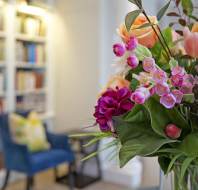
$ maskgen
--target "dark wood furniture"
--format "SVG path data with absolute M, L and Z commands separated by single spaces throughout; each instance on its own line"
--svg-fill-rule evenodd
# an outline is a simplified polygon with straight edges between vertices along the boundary
M 71 139 L 70 137 L 71 144 L 75 153 L 76 161 L 73 168 L 74 179 L 74 183 L 76 188 L 84 188 L 102 179 L 101 165 L 100 162 L 99 155 L 97 155 L 91 159 L 83 162 L 80 160 L 82 159 L 94 152 L 98 151 L 100 142 L 99 141 L 95 144 L 87 148 L 83 146 L 88 143 L 92 138 L 88 137 L 72 137 Z M 57 176 L 56 174 L 56 182 L 67 184 L 67 175 L 65 176 Z M 92 167 L 93 166 L 92 170 L 95 170 L 94 175 L 89 173 L 85 172 L 87 168 L 86 168 L 90 163 Z M 69 136 L 73 134 L 81 134 L 86 132 L 84 131 L 71 131 L 66 134 Z
M 0 151 L 0 171 L 3 167 L 3 155 Z

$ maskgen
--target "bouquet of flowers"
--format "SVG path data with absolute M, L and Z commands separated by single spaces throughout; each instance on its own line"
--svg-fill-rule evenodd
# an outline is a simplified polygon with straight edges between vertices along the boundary
M 143 6 L 141 0 L 129 0 L 129 2 L 136 5 L 137 9 L 127 14 L 125 21 L 118 29 L 118 34 L 121 38 L 120 42 L 113 45 L 113 51 L 118 60 L 116 64 L 116 72 L 100 95 L 95 108 L 94 116 L 101 132 L 91 134 L 95 137 L 87 144 L 89 145 L 105 137 L 112 137 L 115 139 L 104 148 L 108 148 L 117 145 L 117 149 L 119 153 L 120 167 L 126 166 L 124 165 L 136 156 L 151 157 L 158 157 L 159 164 L 164 173 L 167 174 L 173 171 L 175 175 L 174 182 L 174 186 L 175 190 L 198 189 L 198 80 L 197 76 L 198 68 L 198 19 L 195 15 L 196 8 L 191 0 L 171 0 L 162 7 L 156 16 L 148 16 Z M 160 21 L 164 15 L 170 17 L 172 21 L 167 28 L 161 29 L 159 25 Z M 174 6 L 170 13 L 169 9 L 170 5 Z M 87 158 L 95 155 L 95 152 Z

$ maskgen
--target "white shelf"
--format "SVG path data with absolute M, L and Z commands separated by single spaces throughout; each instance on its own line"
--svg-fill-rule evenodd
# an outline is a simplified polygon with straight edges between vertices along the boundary
M 23 96 L 31 94 L 41 94 L 46 93 L 46 89 L 44 88 L 40 88 L 42 89 L 36 89 L 30 90 L 18 91 L 17 89 L 16 94 L 16 96 Z
M 46 38 L 41 36 L 32 36 L 25 34 L 16 34 L 16 40 L 21 41 L 31 42 L 40 43 L 45 43 L 46 42 Z
M 39 65 L 26 62 L 20 62 L 16 64 L 16 68 L 19 69 L 45 69 L 46 67 L 46 65 L 44 64 Z

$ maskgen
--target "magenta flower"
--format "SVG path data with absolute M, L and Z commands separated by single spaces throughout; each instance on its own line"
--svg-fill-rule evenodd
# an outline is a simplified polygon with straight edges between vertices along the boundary
M 154 71 L 153 74 L 153 80 L 157 83 L 163 83 L 167 81 L 167 74 L 162 70 L 158 69 Z
M 115 89 L 117 90 L 109 89 L 104 93 L 102 95 L 99 99 L 96 106 L 95 105 L 95 110 L 94 117 L 96 118 L 96 122 L 99 124 L 101 131 L 112 131 L 112 117 L 121 115 L 127 112 L 132 109 L 134 104 L 132 103 L 130 99 L 131 95 L 131 91 L 127 88 L 123 88 L 119 89 Z
M 134 55 L 130 56 L 127 58 L 127 64 L 133 69 L 134 69 L 139 65 L 139 61 L 137 57 Z
M 176 89 L 172 91 L 172 93 L 176 99 L 176 103 L 180 104 L 182 101 L 183 95 L 184 95 L 180 90 L 176 90 Z
M 185 69 L 183 67 L 177 66 L 173 68 L 171 72 L 172 75 L 177 75 L 184 76 L 185 72 Z
M 155 86 L 155 91 L 157 95 L 162 96 L 169 93 L 170 91 L 169 85 L 166 83 L 157 83 Z
M 170 93 L 168 94 L 167 94 L 161 97 L 160 99 L 160 103 L 165 107 L 168 109 L 170 109 L 174 107 L 176 103 L 176 99 L 174 95 Z
M 172 75 L 170 79 L 171 79 L 171 82 L 173 86 L 177 87 L 181 87 L 182 86 L 184 77 L 182 75 L 178 74 L 176 75 Z
M 148 57 L 144 59 L 143 62 L 143 69 L 147 72 L 154 72 L 156 69 L 155 60 L 152 58 L 150 57 Z
M 133 50 L 137 47 L 138 43 L 138 41 L 136 37 L 132 37 L 126 42 L 126 46 L 125 46 L 128 51 L 132 51 Z
M 114 44 L 113 49 L 114 54 L 119 57 L 122 57 L 124 55 L 125 51 L 125 49 L 123 45 L 118 43 L 119 44 Z
M 193 91 L 193 85 L 191 83 L 187 82 L 183 83 L 180 89 L 180 91 L 184 94 L 191 94 Z
M 149 89 L 148 89 L 144 87 L 141 87 L 139 88 L 132 94 L 131 99 L 133 101 L 137 104 L 144 104 L 146 100 L 150 97 L 150 93 Z
M 185 94 L 191 94 L 193 92 L 193 88 L 195 83 L 195 79 L 192 75 L 188 74 L 185 74 L 183 80 L 184 80 L 180 89 L 180 91 L 184 93 Z

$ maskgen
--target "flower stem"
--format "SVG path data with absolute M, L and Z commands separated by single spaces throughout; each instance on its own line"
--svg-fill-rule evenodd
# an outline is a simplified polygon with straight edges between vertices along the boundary
M 149 17 L 147 15 L 144 9 L 143 8 L 143 12 L 142 12 L 148 21 L 150 23 L 152 28 L 159 40 L 159 41 L 164 49 L 169 59 L 171 59 L 171 53 L 170 55 L 168 50 L 167 52 L 167 49 L 162 40 L 154 26 L 153 26 L 151 21 Z

